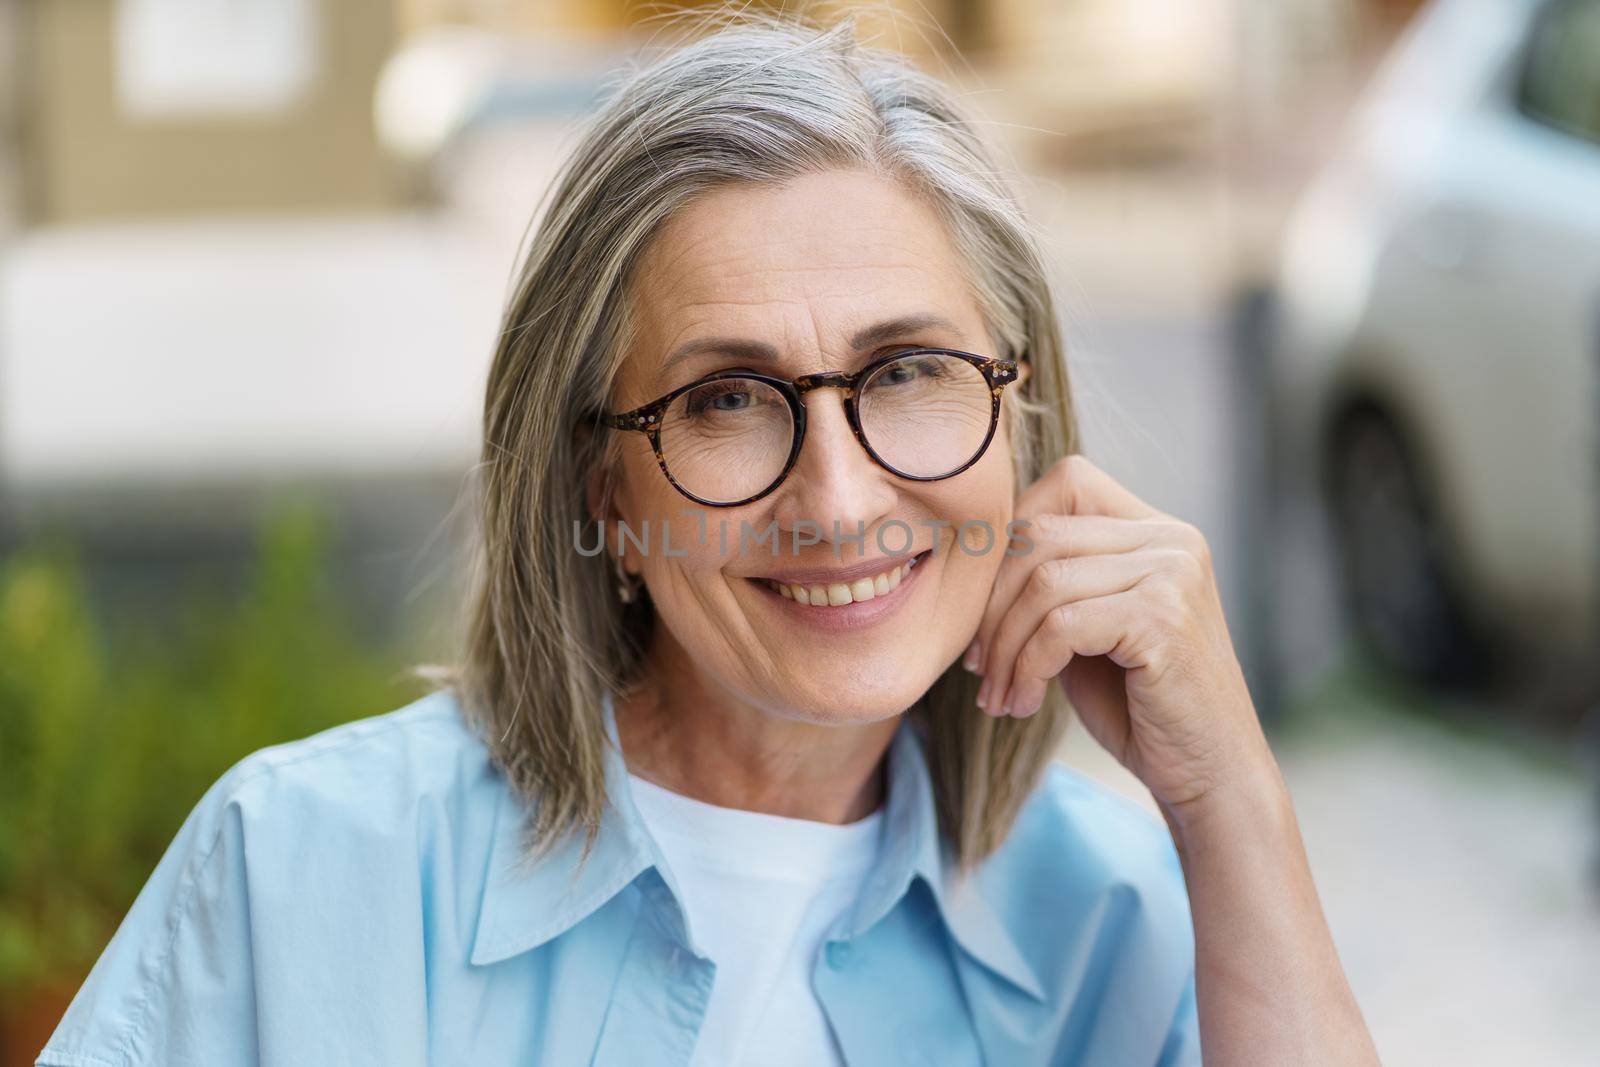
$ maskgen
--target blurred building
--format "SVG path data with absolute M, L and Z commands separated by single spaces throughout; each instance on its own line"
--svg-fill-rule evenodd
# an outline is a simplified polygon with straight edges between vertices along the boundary
M 385 62 L 416 33 L 447 25 L 471 26 L 505 39 L 610 47 L 646 38 L 661 24 L 661 12 L 627 0 L 0 0 L 0 44 L 14 52 L 0 91 L 0 131 L 21 174 L 15 201 L 26 224 L 47 225 L 104 219 L 248 212 L 384 210 L 403 202 L 407 189 L 373 123 L 373 95 Z M 1121 141 L 1169 137 L 1173 128 L 1217 117 L 1219 101 L 1281 101 L 1285 82 L 1386 38 L 1417 0 L 929 0 L 897 0 L 858 12 L 868 36 L 926 59 L 957 78 L 969 63 L 1006 94 L 1004 110 L 1025 112 L 1072 152 L 1086 153 L 1108 131 Z M 851 4 L 810 4 L 822 18 Z
M 394 205 L 399 187 L 372 129 L 372 85 L 395 43 L 396 19 L 391 0 L 79 0 L 39 2 L 21 4 L 18 80 L 20 153 L 24 167 L 23 213 L 30 224 L 55 224 L 97 219 L 251 211 L 366 210 Z
M 20 37 L 21 12 L 17 4 L 0 2 L 0 243 L 17 224 L 20 210 L 21 178 L 18 149 L 21 112 Z

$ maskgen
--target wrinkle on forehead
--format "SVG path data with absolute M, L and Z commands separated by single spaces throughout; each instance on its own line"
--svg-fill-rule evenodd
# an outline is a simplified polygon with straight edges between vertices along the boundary
M 633 304 L 638 326 L 625 377 L 644 393 L 670 350 L 684 340 L 709 336 L 742 337 L 771 343 L 783 353 L 792 373 L 822 368 L 847 355 L 845 337 L 873 321 L 934 307 L 954 318 L 975 343 L 987 335 L 959 256 L 939 216 L 922 198 L 895 181 L 861 171 L 805 175 L 781 186 L 728 186 L 703 195 L 666 223 L 642 255 Z

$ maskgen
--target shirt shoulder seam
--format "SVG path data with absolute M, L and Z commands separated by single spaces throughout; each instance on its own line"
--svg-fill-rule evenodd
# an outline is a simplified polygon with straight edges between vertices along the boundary
M 158 977 L 164 976 L 172 961 L 175 944 L 188 917 L 201 875 L 205 872 L 218 852 L 224 828 L 220 823 L 201 861 L 193 867 L 181 888 L 174 912 L 172 927 L 155 970 Z M 125 1067 L 131 1067 L 141 1062 L 138 1052 L 150 1020 L 150 1003 L 149 986 L 141 986 L 139 1000 L 131 1023 L 117 1050 Z
M 373 724 L 368 729 L 281 761 L 262 760 L 261 765 L 242 775 L 219 795 L 217 802 L 222 809 L 245 788 L 275 771 L 335 752 L 400 728 L 399 716 L 405 711 L 404 707 L 377 718 L 388 718 L 387 722 Z M 171 962 L 176 941 L 188 917 L 200 878 L 217 855 L 225 828 L 225 819 L 219 819 L 201 860 L 179 876 L 182 881 L 175 904 L 172 926 L 156 968 L 157 975 L 164 975 Z M 123 1039 L 115 1050 L 121 1061 L 120 1066 L 85 1054 L 74 1054 L 93 1067 L 131 1067 L 142 1062 L 138 1057 L 138 1047 L 144 1036 L 150 1020 L 150 994 L 147 986 L 141 988 L 133 1017 Z M 427 710 L 418 717 L 430 719 L 444 715 L 442 711 Z M 245 756 L 234 768 L 241 768 L 252 756 Z M 227 779 L 230 772 L 225 772 L 218 784 Z
M 117 1062 L 89 1054 L 53 1050 L 48 1046 L 39 1053 L 35 1061 L 36 1067 L 127 1067 L 130 1062 L 125 1058 Z

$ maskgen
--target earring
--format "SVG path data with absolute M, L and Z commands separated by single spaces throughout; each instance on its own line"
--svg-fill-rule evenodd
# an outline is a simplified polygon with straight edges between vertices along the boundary
M 618 557 L 611 556 L 612 564 L 617 577 L 617 594 L 620 601 L 624 604 L 632 604 L 636 598 L 638 585 L 632 576 L 628 575 Z

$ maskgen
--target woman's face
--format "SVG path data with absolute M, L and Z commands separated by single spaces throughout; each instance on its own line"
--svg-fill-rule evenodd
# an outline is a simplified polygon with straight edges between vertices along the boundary
M 848 428 L 840 389 L 823 388 L 805 394 L 807 425 L 803 447 L 789 476 L 770 494 L 743 507 L 703 508 L 682 495 L 663 477 L 644 434 L 625 433 L 613 515 L 638 532 L 649 522 L 649 553 L 627 546 L 624 565 L 643 576 L 679 664 L 691 664 L 703 685 L 779 716 L 821 723 L 865 722 L 889 717 L 908 708 L 964 650 L 976 630 L 1005 547 L 1014 491 L 1008 420 L 1003 418 L 982 458 L 960 474 L 933 483 L 904 479 L 875 464 Z M 934 211 L 891 181 L 861 171 L 810 174 L 779 186 L 729 186 L 709 193 L 673 218 L 644 253 L 633 292 L 638 328 L 614 389 L 612 410 L 625 411 L 711 372 L 739 367 L 785 378 L 823 371 L 851 371 L 896 348 L 921 345 L 995 355 L 954 248 Z M 854 589 L 850 604 L 801 604 L 780 594 L 769 579 L 796 577 L 808 588 L 844 585 Z M 843 571 L 882 572 L 918 553 L 921 557 L 892 590 L 873 579 L 873 598 Z M 682 346 L 711 338 L 769 346 L 770 356 L 712 348 L 670 359 Z M 873 338 L 857 348 L 856 334 L 899 319 L 939 320 Z M 962 552 L 954 531 L 971 522 L 987 523 L 993 543 L 969 526 Z M 776 523 L 778 552 L 753 538 Z M 661 549 L 663 522 L 670 530 L 671 555 Z

